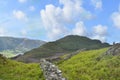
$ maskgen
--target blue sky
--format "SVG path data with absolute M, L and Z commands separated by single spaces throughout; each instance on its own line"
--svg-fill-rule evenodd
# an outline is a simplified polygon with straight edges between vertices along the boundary
M 120 0 L 72 0 L 0 0 L 0 36 L 6 36 L 21 37 L 34 39 L 38 39 L 48 41 L 53 41 L 67 35 L 75 35 L 86 36 L 93 39 L 98 39 L 102 41 L 103 42 L 107 42 L 111 43 L 115 41 L 115 42 L 119 42 L 120 40 L 120 35 L 119 37 L 120 31 Z

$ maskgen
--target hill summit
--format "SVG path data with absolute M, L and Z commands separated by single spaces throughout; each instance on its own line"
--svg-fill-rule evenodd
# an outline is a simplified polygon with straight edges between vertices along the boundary
M 90 49 L 97 49 L 110 46 L 108 43 L 101 43 L 101 41 L 97 40 L 93 40 L 86 37 L 74 35 L 71 35 L 67 36 L 58 40 L 57 40 L 53 42 L 49 42 L 45 44 L 40 47 L 27 52 L 23 55 L 17 58 L 16 60 L 26 62 L 38 62 L 40 58 L 47 58 L 59 56 L 65 54 L 67 54 L 73 52 L 77 50 L 83 49 L 84 48 L 89 50 Z

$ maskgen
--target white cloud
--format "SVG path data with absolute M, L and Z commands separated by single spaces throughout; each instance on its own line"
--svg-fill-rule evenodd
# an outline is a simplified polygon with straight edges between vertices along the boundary
M 102 9 L 102 0 L 91 0 L 92 4 L 95 8 L 96 9 Z
M 19 10 L 13 10 L 13 16 L 17 19 L 19 20 L 23 20 L 27 21 L 27 17 L 25 13 L 23 11 Z
M 42 20 L 46 30 L 47 30 L 48 34 L 48 37 L 49 35 L 52 39 L 52 37 L 54 38 L 60 36 L 61 34 L 63 35 L 67 34 L 64 32 L 68 31 L 67 27 L 70 27 L 65 25 L 69 25 L 71 24 L 75 25 L 78 22 L 82 20 L 90 19 L 92 18 L 92 14 L 88 11 L 83 8 L 82 5 L 82 0 L 59 0 L 60 5 L 63 5 L 63 7 L 57 7 L 51 4 L 47 5 L 46 5 L 45 9 L 41 10 L 40 12 L 41 18 Z
M 119 11 L 120 13 L 120 3 L 118 9 Z
M 102 41 L 103 42 L 107 41 L 106 40 L 107 32 L 107 26 L 99 25 L 95 26 L 93 28 L 93 37 L 91 38 L 96 39 L 98 39 Z
M 0 36 L 5 36 L 6 34 L 6 30 L 2 27 L 0 27 Z
M 29 9 L 31 11 L 35 11 L 35 7 L 34 6 L 30 6 Z
M 45 24 L 45 29 L 46 29 L 48 33 L 47 33 L 49 38 L 52 40 L 53 39 L 58 38 L 61 34 L 65 33 L 66 29 L 65 29 L 64 25 L 63 25 L 60 23 L 58 17 L 59 19 L 59 14 L 56 13 L 59 13 L 60 9 L 55 7 L 56 6 L 51 5 L 47 5 L 45 10 L 42 10 L 41 13 L 41 17 L 43 21 L 44 26 Z
M 84 24 L 81 20 L 80 22 L 76 23 L 76 27 L 72 30 L 72 34 L 75 35 L 86 36 L 87 32 L 86 34 L 86 29 Z
M 64 7 L 60 9 L 62 9 L 62 16 L 64 20 L 64 21 L 69 22 L 75 22 L 79 20 L 85 19 L 89 19 L 93 17 L 92 16 L 90 12 L 86 10 L 82 7 L 82 0 L 60 0 L 60 2 L 63 6 L 64 4 Z
M 17 0 L 21 3 L 24 3 L 28 0 Z
M 94 26 L 94 32 L 97 34 L 102 36 L 106 34 L 107 28 L 106 26 L 100 25 L 96 25 L 98 26 Z
M 24 28 L 22 31 L 21 29 L 21 34 L 24 36 L 28 35 L 27 34 L 27 32 Z
M 117 26 L 115 27 L 120 28 L 120 5 L 119 7 L 119 11 L 117 12 L 113 12 L 111 16 L 114 26 Z

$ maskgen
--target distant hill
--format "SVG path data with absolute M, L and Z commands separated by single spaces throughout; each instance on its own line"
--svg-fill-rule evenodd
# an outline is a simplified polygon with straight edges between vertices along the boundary
M 25 52 L 38 47 L 44 44 L 45 44 L 45 42 L 40 40 L 33 40 L 25 38 L 20 38 L 6 37 L 0 37 L 0 53 L 2 54 L 6 53 L 6 49 L 7 51 L 7 53 L 11 53 L 11 52 L 16 55 L 17 54 L 23 54 Z
M 102 43 L 98 40 L 92 40 L 86 37 L 74 35 L 70 35 L 68 36 L 67 36 L 63 38 L 53 42 L 49 42 L 40 47 L 27 52 L 23 55 L 19 57 L 16 58 L 16 60 L 26 62 L 39 62 L 40 57 L 41 58 L 44 58 L 53 57 L 61 55 L 68 53 L 74 52 L 74 51 L 85 48 L 88 49 L 97 49 L 110 46 L 108 43 Z

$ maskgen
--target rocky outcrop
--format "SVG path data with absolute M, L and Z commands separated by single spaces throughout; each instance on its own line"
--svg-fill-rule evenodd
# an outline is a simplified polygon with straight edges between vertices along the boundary
M 111 56 L 120 56 L 120 43 L 113 43 L 113 45 L 104 53 L 95 59 L 98 61 L 99 61 L 105 57 L 110 55 Z
M 113 46 L 112 46 L 106 51 L 105 55 L 114 55 L 112 56 L 116 55 L 120 55 L 120 43 L 115 43 L 117 44 L 113 44 Z
M 52 63 L 49 63 L 51 62 L 44 60 L 46 59 L 41 59 L 40 62 L 41 67 L 43 71 L 44 75 L 46 79 L 47 80 L 66 80 L 66 79 L 62 77 L 62 71 L 58 69 L 59 68 Z

